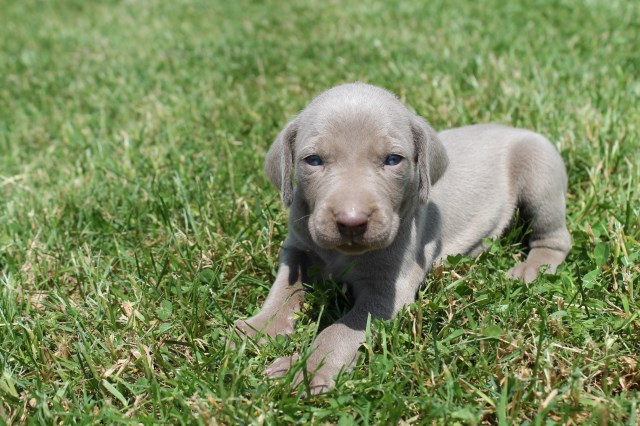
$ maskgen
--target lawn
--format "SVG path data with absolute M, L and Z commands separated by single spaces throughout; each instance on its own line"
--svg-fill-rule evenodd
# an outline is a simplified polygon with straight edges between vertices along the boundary
M 640 49 L 640 2 L 619 0 L 445 1 L 169 1 L 0 0 L 0 424 L 104 423 L 249 424 L 296 422 L 319 424 L 637 424 L 640 413 Z M 478 259 L 452 257 L 428 276 L 416 302 L 394 321 L 373 323 L 355 370 L 340 375 L 334 391 L 303 399 L 303 389 L 292 389 L 292 377 L 267 381 L 261 372 L 275 357 L 307 349 L 315 333 L 349 309 L 336 284 L 319 285 L 308 295 L 294 335 L 259 346 L 247 340 L 231 350 L 225 345 L 233 320 L 256 313 L 268 292 L 286 230 L 286 211 L 261 170 L 264 156 L 276 134 L 314 95 L 336 84 L 358 80 L 386 87 L 438 129 L 481 122 L 496 122 L 535 130 L 547 136 L 563 155 L 569 176 L 568 221 L 574 247 L 561 270 L 527 285 L 506 279 L 504 272 L 526 253 L 520 228 L 495 243 Z

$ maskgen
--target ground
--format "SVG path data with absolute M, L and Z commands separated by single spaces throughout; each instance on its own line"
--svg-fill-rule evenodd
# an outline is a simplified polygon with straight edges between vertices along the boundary
M 448 424 L 638 424 L 639 411 L 640 203 L 640 52 L 640 2 L 615 0 L 405 1 L 163 1 L 0 0 L 0 419 L 0 423 L 179 423 Z M 306 350 L 316 331 L 348 309 L 348 302 L 331 282 L 309 294 L 294 335 L 261 346 L 241 341 L 233 351 L 225 345 L 232 321 L 258 311 L 276 271 L 279 247 L 286 234 L 286 212 L 261 170 L 265 153 L 280 128 L 316 94 L 336 84 L 360 80 L 388 88 L 437 129 L 482 122 L 494 122 L 529 128 L 547 136 L 563 155 L 569 175 L 568 222 L 574 246 L 563 268 L 528 285 L 506 279 L 505 272 L 526 253 L 518 238 L 527 230 L 514 230 L 477 259 L 454 257 L 428 276 L 415 302 L 394 321 L 373 323 L 355 370 L 341 375 L 334 391 L 304 399 L 304 389 L 291 389 L 292 374 L 276 381 L 264 379 L 262 369 L 278 356 Z

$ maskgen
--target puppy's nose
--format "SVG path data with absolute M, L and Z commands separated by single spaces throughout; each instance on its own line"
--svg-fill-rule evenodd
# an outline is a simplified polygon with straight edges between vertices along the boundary
M 341 212 L 337 214 L 336 219 L 337 226 L 339 231 L 343 236 L 351 238 L 364 234 L 366 230 L 368 221 L 368 215 L 362 212 L 358 212 L 354 210 L 346 212 Z

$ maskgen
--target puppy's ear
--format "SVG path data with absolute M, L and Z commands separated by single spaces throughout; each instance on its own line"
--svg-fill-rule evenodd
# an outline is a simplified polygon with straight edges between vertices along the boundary
M 449 160 L 446 151 L 434 129 L 432 129 L 420 116 L 414 116 L 411 123 L 419 174 L 419 198 L 423 204 L 427 201 L 431 187 L 439 180 L 444 173 L 448 165 Z
M 297 119 L 294 119 L 285 126 L 271 146 L 268 152 L 265 160 L 264 169 L 266 174 L 274 186 L 280 191 L 282 200 L 286 207 L 291 206 L 292 200 L 293 185 L 291 178 L 291 173 L 293 162 L 293 146 L 296 138 L 298 127 Z

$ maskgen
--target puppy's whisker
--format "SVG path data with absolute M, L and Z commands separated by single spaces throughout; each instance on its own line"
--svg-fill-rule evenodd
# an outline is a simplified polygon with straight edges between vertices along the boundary
M 308 218 L 312 215 L 309 214 L 307 215 L 302 216 L 294 221 L 294 222 L 298 222 Z

